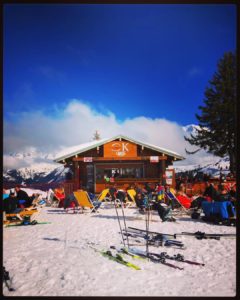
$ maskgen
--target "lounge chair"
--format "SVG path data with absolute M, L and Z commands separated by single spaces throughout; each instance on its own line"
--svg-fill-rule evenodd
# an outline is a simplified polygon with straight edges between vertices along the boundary
M 5 214 L 6 220 L 17 219 L 22 220 L 24 216 L 31 216 L 35 213 L 38 213 L 39 212 L 38 209 L 30 207 L 29 208 L 21 209 L 23 210 L 18 209 L 17 208 L 14 212 Z
M 106 189 L 102 190 L 102 191 L 96 199 L 96 200 L 101 201 L 110 201 L 112 200 L 108 197 L 109 193 L 109 189 Z
M 79 191 L 74 191 L 73 193 L 78 202 L 80 207 L 82 207 L 82 213 L 85 207 L 87 207 L 91 210 L 89 211 L 92 212 L 97 211 L 100 205 L 94 205 L 94 201 L 91 200 L 87 192 L 82 190 L 77 190 Z
M 169 188 L 171 189 L 167 192 L 165 192 L 165 194 L 170 201 L 171 203 L 175 203 L 174 202 L 179 204 L 180 206 L 180 211 L 179 209 L 177 213 L 182 212 L 188 215 L 191 215 L 193 211 L 193 209 L 188 209 L 185 207 L 184 206 L 179 200 L 175 194 L 176 193 L 174 189 L 173 188 Z
M 127 193 L 129 197 L 131 200 L 132 201 L 127 201 L 126 203 L 126 207 L 132 207 L 136 206 L 135 198 L 136 194 L 136 191 L 134 189 L 130 189 L 126 191 L 128 192 Z

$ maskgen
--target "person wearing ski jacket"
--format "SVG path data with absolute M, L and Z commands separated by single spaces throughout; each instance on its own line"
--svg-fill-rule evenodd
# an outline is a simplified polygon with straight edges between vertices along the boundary
M 58 201 L 58 207 L 60 208 L 64 207 L 65 194 L 64 189 L 63 187 L 59 187 L 54 190 L 54 195 L 55 199 L 59 200 Z
M 203 194 L 204 197 L 209 198 L 211 199 L 209 200 L 214 200 L 218 197 L 218 193 L 217 191 L 212 184 L 213 183 L 211 183 L 208 181 L 206 181 L 206 188 Z
M 19 206 L 20 205 L 23 204 L 24 207 L 29 207 L 31 205 L 30 198 L 27 193 L 26 191 L 25 193 L 25 191 L 21 189 L 20 185 L 17 185 L 15 188 L 16 193 L 16 197 L 18 201 Z
M 231 197 L 230 195 L 223 184 L 220 184 L 218 190 L 219 188 L 219 193 L 215 200 L 215 201 L 222 202 L 227 201 L 231 201 Z
M 4 187 L 3 190 L 3 200 L 9 197 L 9 194 L 8 194 L 6 189 Z
M 113 202 L 116 198 L 117 189 L 116 188 L 116 184 L 112 185 L 114 186 L 110 186 L 109 191 L 110 197 L 111 195 L 111 199 Z
M 118 199 L 123 203 L 127 202 L 126 201 L 126 192 L 122 189 L 118 189 L 116 193 L 116 198 Z
M 14 213 L 16 211 L 18 202 L 17 198 L 15 197 L 15 193 L 11 191 L 9 195 L 9 197 L 5 198 L 3 202 L 3 211 L 8 214 L 10 213 Z

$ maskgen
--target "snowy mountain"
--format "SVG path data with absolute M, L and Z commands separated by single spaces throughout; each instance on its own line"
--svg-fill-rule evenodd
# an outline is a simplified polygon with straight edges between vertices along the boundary
M 60 182 L 65 179 L 66 174 L 69 170 L 68 168 L 64 168 L 64 166 L 53 162 L 54 156 L 55 155 L 43 153 L 34 148 L 30 148 L 27 152 L 21 153 L 22 152 L 15 153 L 11 153 L 8 155 L 4 155 L 3 159 L 4 163 L 3 182 L 5 185 L 10 183 L 15 184 L 46 184 Z
M 227 157 L 223 158 L 215 157 L 215 160 L 211 163 L 192 164 L 188 165 L 177 165 L 177 163 L 174 164 L 174 168 L 176 173 L 192 171 L 194 175 L 198 172 L 200 172 L 206 174 L 211 175 L 211 177 L 219 177 L 220 173 L 221 172 L 226 175 L 230 172 L 229 169 L 229 158 Z
M 4 169 L 3 174 L 3 184 L 15 184 L 17 183 L 22 184 L 47 184 L 60 182 L 64 180 L 69 170 L 62 165 L 52 162 L 56 154 L 47 154 L 38 150 L 34 147 L 30 147 L 24 152 L 17 152 L 4 155 L 3 160 Z M 229 162 L 229 158 L 221 158 L 208 154 L 202 150 L 196 155 L 186 155 L 186 159 L 178 162 L 174 162 L 174 167 L 176 172 L 183 172 L 193 170 L 206 173 L 215 176 L 219 176 L 220 168 L 228 172 Z M 181 128 L 184 134 L 188 135 L 196 133 L 196 129 L 201 128 L 197 125 L 191 124 Z
M 220 171 L 227 174 L 229 173 L 229 168 L 230 162 L 228 157 L 221 158 L 208 153 L 204 150 L 200 150 L 197 154 L 193 155 L 184 155 L 186 156 L 186 160 L 181 161 L 177 162 L 174 163 L 174 168 L 176 172 L 177 173 L 182 172 L 193 171 L 194 173 L 199 172 L 200 172 L 211 175 L 213 177 L 218 177 L 220 173 Z M 185 126 L 182 127 L 182 128 L 186 136 L 190 136 L 191 134 L 195 135 L 198 128 L 199 131 L 200 127 L 200 126 L 192 124 Z

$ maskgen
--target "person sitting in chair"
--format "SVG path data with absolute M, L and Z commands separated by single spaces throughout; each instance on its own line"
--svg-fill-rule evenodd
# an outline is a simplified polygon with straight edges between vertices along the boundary
M 8 197 L 4 199 L 3 204 L 3 211 L 8 214 L 17 212 L 21 211 L 21 209 L 16 207 L 18 206 L 18 200 L 15 195 L 15 193 L 11 191 Z
M 61 187 L 56 188 L 54 191 L 54 198 L 56 199 L 52 199 L 56 201 L 57 199 L 58 203 L 58 207 L 60 208 L 64 207 L 65 194 L 64 189 L 64 188 L 60 186 Z
M 27 207 L 31 206 L 31 200 L 27 193 L 26 191 L 25 193 L 25 191 L 21 189 L 20 185 L 17 185 L 15 188 L 16 193 L 16 197 L 18 201 L 18 204 L 20 208 Z

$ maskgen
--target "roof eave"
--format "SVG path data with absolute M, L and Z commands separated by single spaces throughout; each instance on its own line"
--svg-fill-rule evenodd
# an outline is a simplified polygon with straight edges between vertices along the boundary
M 149 145 L 142 142 L 137 141 L 131 138 L 127 137 L 123 135 L 118 135 L 111 138 L 107 139 L 104 140 L 91 146 L 84 148 L 84 149 L 73 152 L 67 155 L 62 156 L 56 159 L 54 159 L 54 162 L 60 163 L 64 161 L 66 159 L 76 155 L 87 151 L 102 145 L 108 142 L 110 142 L 114 140 L 119 138 L 124 139 L 137 144 L 143 146 L 152 150 L 160 152 L 160 151 L 164 154 L 174 157 L 177 160 L 182 160 L 186 158 L 182 156 L 177 154 L 178 153 L 172 153 L 163 149 L 154 147 L 154 146 Z

